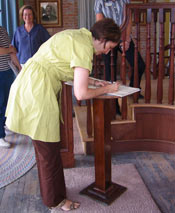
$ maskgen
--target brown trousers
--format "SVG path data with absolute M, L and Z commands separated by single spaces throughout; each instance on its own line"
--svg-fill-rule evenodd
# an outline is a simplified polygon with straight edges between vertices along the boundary
M 58 205 L 62 200 L 66 198 L 66 190 L 64 176 L 62 162 L 60 154 L 60 143 L 52 143 L 33 140 L 33 144 L 35 149 L 35 153 L 36 161 L 38 169 L 38 173 L 40 185 L 40 190 L 41 196 L 45 205 L 49 207 L 54 207 Z

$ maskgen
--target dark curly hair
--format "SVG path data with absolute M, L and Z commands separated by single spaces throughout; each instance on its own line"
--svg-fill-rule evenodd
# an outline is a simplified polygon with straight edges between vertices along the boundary
M 121 33 L 119 26 L 115 23 L 113 19 L 107 18 L 105 18 L 101 20 L 96 22 L 92 27 L 90 30 L 94 39 L 100 40 L 111 41 L 117 43 L 118 43 L 120 39 Z

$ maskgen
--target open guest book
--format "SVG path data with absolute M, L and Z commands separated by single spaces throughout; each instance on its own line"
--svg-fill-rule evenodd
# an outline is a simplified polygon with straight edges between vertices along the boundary
M 129 86 L 124 85 L 120 85 L 118 91 L 117 91 L 113 93 L 107 93 L 103 95 L 111 96 L 124 97 L 140 91 L 140 88 L 129 87 Z M 73 86 L 73 81 L 69 81 L 65 82 L 65 84 L 72 86 Z M 87 87 L 94 89 L 98 87 L 95 86 L 90 85 Z M 101 80 L 99 79 L 94 79 L 99 81 Z

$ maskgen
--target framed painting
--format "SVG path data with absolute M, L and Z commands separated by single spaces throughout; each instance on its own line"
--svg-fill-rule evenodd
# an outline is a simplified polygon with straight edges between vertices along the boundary
M 61 0 L 37 0 L 37 22 L 47 28 L 52 27 L 61 27 L 62 25 L 62 9 Z

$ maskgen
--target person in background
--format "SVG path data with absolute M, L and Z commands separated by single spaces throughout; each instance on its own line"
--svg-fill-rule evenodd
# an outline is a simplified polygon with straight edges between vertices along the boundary
M 55 6 L 51 4 L 47 4 L 47 5 L 44 12 L 42 16 L 42 20 L 48 22 L 52 22 L 57 20 L 56 12 L 54 7 Z
M 101 19 L 108 18 L 112 18 L 118 26 L 122 26 L 124 19 L 124 13 L 125 5 L 131 1 L 129 0 L 95 0 L 94 9 L 96 16 L 96 21 L 103 20 Z M 126 58 L 131 67 L 133 71 L 131 77 L 129 86 L 133 87 L 134 85 L 134 43 L 131 37 L 132 20 L 130 16 L 128 26 L 126 30 L 126 34 L 125 49 Z M 145 64 L 139 52 L 138 54 L 138 62 L 139 80 L 138 84 L 140 88 L 140 84 L 141 80 L 143 74 L 145 70 Z M 111 53 L 108 54 L 104 56 L 105 67 L 106 75 L 106 80 L 111 80 L 110 54 L 112 54 Z M 116 66 L 117 54 L 118 50 L 122 54 L 123 42 L 122 40 L 119 45 L 113 49 L 114 54 L 115 72 L 116 72 Z M 140 93 L 139 98 L 143 98 L 143 97 Z M 116 73 L 115 74 L 116 77 Z
M 6 134 L 5 131 L 5 113 L 8 97 L 11 85 L 15 78 L 14 72 L 13 72 L 8 64 L 8 61 L 12 60 L 12 61 L 18 68 L 19 71 L 21 68 L 21 66 L 16 56 L 16 49 L 11 45 L 10 44 L 10 39 L 6 30 L 6 29 L 1 26 L 0 27 L 0 147 L 7 148 L 11 147 L 10 146 L 10 145 L 5 139 Z
M 48 32 L 42 25 L 38 24 L 36 24 L 36 16 L 34 10 L 31 6 L 27 5 L 24 5 L 24 6 L 20 8 L 19 15 L 21 21 L 24 21 L 24 24 L 17 28 L 14 34 L 12 41 L 12 45 L 16 48 L 17 52 L 17 56 L 20 62 L 20 64 L 25 64 L 27 60 L 33 56 L 37 51 L 42 44 L 50 38 L 50 36 Z
M 95 79 L 89 78 L 92 68 L 93 54 L 106 54 L 117 45 L 120 39 L 120 29 L 112 19 L 105 19 L 96 22 L 89 32 L 86 28 L 74 30 L 67 30 L 57 33 L 42 45 L 34 56 L 27 61 L 11 87 L 6 113 L 7 117 L 6 124 L 11 131 L 31 137 L 35 149 L 35 153 L 39 176 L 41 196 L 45 205 L 51 209 L 51 213 L 56 213 L 61 211 L 59 210 L 67 211 L 78 208 L 80 204 L 72 201 L 67 198 L 66 189 L 60 153 L 60 134 L 59 130 L 61 115 L 60 107 L 62 82 L 72 80 L 74 80 L 74 93 L 77 100 L 89 99 L 107 93 L 111 93 L 117 91 L 119 86 L 118 82 L 112 84 L 108 82 Z M 101 87 L 94 89 L 88 87 L 89 84 Z M 59 101 L 56 100 L 59 96 Z

